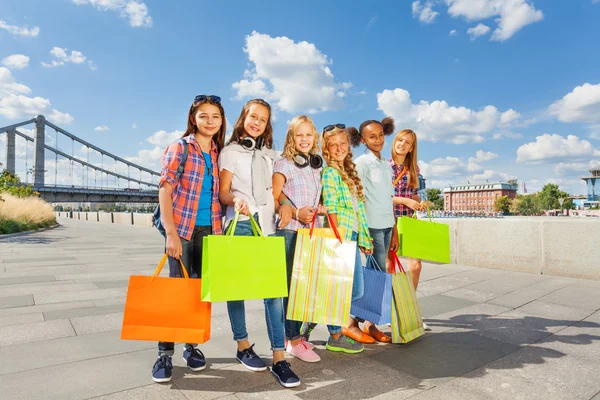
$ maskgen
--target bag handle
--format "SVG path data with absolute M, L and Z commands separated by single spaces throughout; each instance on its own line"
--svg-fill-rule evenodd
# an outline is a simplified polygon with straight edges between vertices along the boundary
M 166 262 L 168 258 L 168 254 L 166 253 L 165 253 L 162 258 L 157 267 L 153 275 L 152 274 L 152 278 L 156 278 L 160 273 Z M 181 266 L 184 279 L 190 279 L 187 271 L 181 259 L 178 260 Z
M 229 225 L 225 234 L 227 236 L 233 236 L 235 235 L 235 231 L 239 217 L 239 211 L 236 211 L 235 215 L 232 221 Z M 258 224 L 250 213 L 249 217 L 251 224 L 251 226 L 254 236 L 258 236 L 263 237 L 265 236 L 262 231 Z
M 393 184 L 393 186 L 396 186 L 399 181 L 408 171 L 408 167 L 405 166 L 404 168 L 394 181 Z
M 366 264 L 373 263 L 376 268 L 371 269 L 375 271 L 378 273 L 386 273 L 386 271 L 381 269 L 375 258 L 372 254 L 370 254 L 366 256 Z
M 403 266 L 402 265 L 400 260 L 395 252 L 390 252 L 390 253 L 392 261 L 392 269 L 394 273 L 399 272 L 406 273 Z
M 329 213 L 326 214 L 329 224 L 330 228 L 334 233 L 335 237 L 341 242 L 339 243 L 343 243 L 343 241 L 335 223 L 333 221 Z M 312 239 L 315 226 L 316 222 L 317 214 L 316 211 L 311 222 L 309 236 Z

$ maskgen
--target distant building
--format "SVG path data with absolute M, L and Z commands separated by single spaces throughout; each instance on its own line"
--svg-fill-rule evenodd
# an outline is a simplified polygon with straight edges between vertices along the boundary
M 494 212 L 494 203 L 496 199 L 503 196 L 507 196 L 512 199 L 516 197 L 517 187 L 513 185 L 504 182 L 490 183 L 485 183 L 467 184 L 447 187 L 443 189 L 444 199 L 444 211 L 457 211 L 472 212 L 479 211 Z
M 600 168 L 593 168 L 589 171 L 591 176 L 582 178 L 586 183 L 588 191 L 587 198 L 588 202 L 598 202 L 600 195 Z

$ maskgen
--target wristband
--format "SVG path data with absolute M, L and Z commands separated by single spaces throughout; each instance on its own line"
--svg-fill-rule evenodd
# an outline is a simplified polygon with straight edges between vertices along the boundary
M 292 204 L 290 200 L 288 199 L 286 199 L 282 201 L 279 203 L 282 205 L 288 204 L 290 205 Z
M 298 208 L 296 209 L 295 218 L 297 220 L 299 220 L 299 210 Z

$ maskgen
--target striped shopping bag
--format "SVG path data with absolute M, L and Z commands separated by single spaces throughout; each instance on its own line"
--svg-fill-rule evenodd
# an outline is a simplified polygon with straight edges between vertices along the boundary
M 343 241 L 337 229 L 330 220 L 330 228 L 323 228 L 299 229 L 297 238 L 290 289 L 288 300 L 287 319 L 291 320 L 345 326 L 349 320 L 354 273 L 354 267 L 356 248 L 356 242 L 350 241 Z
M 392 309 L 392 320 L 391 324 L 392 330 L 392 343 L 407 343 L 425 334 L 423 326 L 421 311 L 411 279 L 410 273 L 405 271 L 396 254 L 390 253 L 393 264 L 392 290 L 393 294 Z

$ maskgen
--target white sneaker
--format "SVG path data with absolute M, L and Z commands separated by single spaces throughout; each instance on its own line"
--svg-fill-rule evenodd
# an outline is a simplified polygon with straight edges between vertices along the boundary
M 425 331 L 432 331 L 432 330 L 424 321 L 423 323 L 423 327 Z

